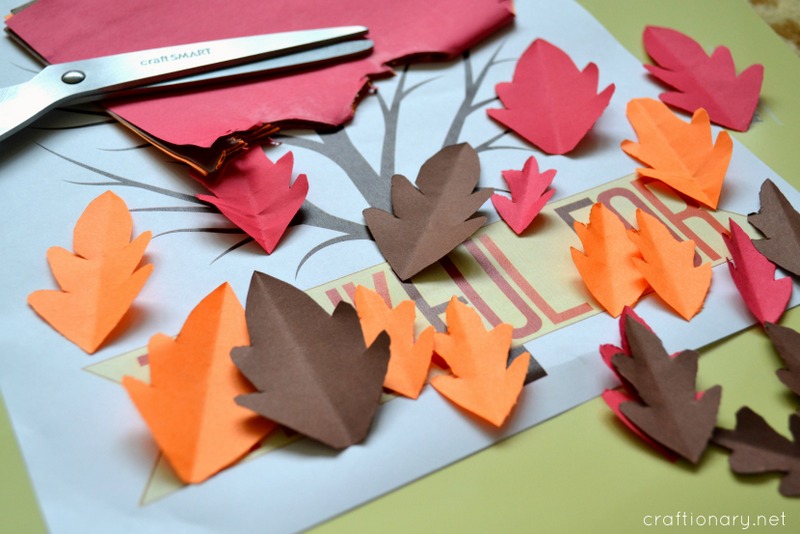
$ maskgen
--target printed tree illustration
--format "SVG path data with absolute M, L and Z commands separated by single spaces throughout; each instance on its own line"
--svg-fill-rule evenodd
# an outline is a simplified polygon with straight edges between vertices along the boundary
M 385 210 L 391 210 L 390 184 L 395 171 L 398 142 L 398 126 L 403 103 L 419 89 L 439 78 L 436 73 L 407 87 L 409 74 L 414 67 L 405 63 L 397 74 L 396 89 L 390 101 L 384 96 L 379 88 L 370 92 L 377 99 L 383 118 L 384 128 L 379 170 L 374 168 L 354 143 L 345 127 L 316 130 L 317 140 L 289 131 L 280 132 L 275 138 L 275 143 L 312 151 L 324 156 L 339 167 L 370 206 Z M 152 211 L 198 213 L 220 213 L 217 208 L 190 193 L 162 187 L 107 171 L 89 163 L 78 160 L 40 145 L 45 150 L 58 157 L 93 173 L 103 179 L 95 181 L 72 181 L 76 185 L 96 186 L 108 188 L 127 187 L 137 188 L 178 201 L 184 205 L 132 208 L 132 212 Z M 515 60 L 498 58 L 503 46 L 500 42 L 479 71 L 475 72 L 470 51 L 463 53 L 461 62 L 464 72 L 464 87 L 463 98 L 451 122 L 440 147 L 431 146 L 431 155 L 440 148 L 459 142 L 466 120 L 474 113 L 496 100 L 495 96 L 478 100 L 479 91 L 484 84 L 491 69 L 497 65 Z M 307 198 L 290 226 L 305 225 L 336 232 L 337 235 L 318 244 L 306 252 L 297 265 L 296 275 L 313 255 L 328 247 L 348 241 L 372 239 L 363 221 L 360 209 L 353 212 L 351 220 L 329 213 Z M 211 264 L 254 240 L 238 228 L 192 227 L 174 229 L 155 234 L 154 238 L 177 233 L 209 233 L 243 235 L 242 239 L 222 251 Z M 475 147 L 476 153 L 504 149 L 526 150 L 521 147 L 496 145 L 510 131 L 495 127 L 499 132 Z M 89 110 L 67 111 L 79 116 L 82 128 L 108 122 Z M 153 149 L 147 143 L 130 148 L 140 150 Z M 297 172 L 303 172 L 301 159 L 296 157 Z M 314 177 L 309 175 L 312 190 Z

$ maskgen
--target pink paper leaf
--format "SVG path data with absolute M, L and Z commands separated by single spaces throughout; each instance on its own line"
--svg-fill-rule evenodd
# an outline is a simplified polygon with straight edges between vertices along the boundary
M 498 213 L 518 236 L 528 227 L 544 206 L 555 193 L 554 189 L 549 189 L 557 171 L 553 169 L 540 173 L 537 160 L 532 155 L 524 164 L 522 171 L 512 170 L 502 171 L 502 175 L 509 187 L 511 199 L 495 193 L 491 198 L 493 204 Z
M 615 88 L 612 83 L 597 95 L 599 71 L 595 63 L 589 63 L 581 72 L 565 52 L 545 40 L 537 39 L 523 54 L 517 63 L 512 83 L 498 83 L 495 91 L 506 109 L 487 109 L 489 116 L 515 132 L 548 154 L 564 154 L 573 150 L 589 131 L 608 105 Z
M 731 235 L 723 238 L 732 258 L 727 261 L 731 276 L 740 294 L 751 313 L 763 324 L 767 322 L 777 323 L 787 306 L 792 292 L 793 284 L 791 278 L 787 277 L 775 280 L 776 267 L 756 249 L 749 237 L 739 225 L 730 219 Z
M 274 163 L 268 159 L 262 149 L 255 147 L 226 165 L 212 182 L 209 177 L 193 176 L 207 187 L 214 195 L 197 195 L 198 198 L 214 205 L 232 222 L 248 234 L 268 253 L 272 252 L 283 235 L 292 219 L 299 210 L 307 195 L 309 186 L 306 174 L 300 174 L 292 185 L 293 154 L 289 152 Z
M 664 83 L 675 90 L 660 94 L 661 100 L 667 104 L 692 113 L 701 107 L 707 111 L 712 122 L 739 131 L 747 131 L 758 103 L 763 77 L 763 66 L 758 64 L 749 67 L 737 76 L 730 50 L 723 46 L 716 48 L 710 57 L 706 54 L 701 45 L 689 37 L 673 29 L 648 26 L 644 33 L 644 45 L 649 55 L 658 65 L 644 65 L 650 73 Z

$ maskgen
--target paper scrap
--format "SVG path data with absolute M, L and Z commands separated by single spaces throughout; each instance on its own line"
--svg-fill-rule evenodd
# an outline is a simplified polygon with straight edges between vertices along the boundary
M 767 179 L 762 185 L 760 191 L 760 211 L 748 215 L 748 221 L 764 235 L 765 239 L 753 240 L 755 247 L 772 262 L 794 274 L 800 276 L 800 214 L 789 202 L 780 190 L 771 180 Z
M 125 202 L 110 190 L 91 201 L 77 222 L 73 234 L 74 254 L 61 247 L 51 247 L 47 252 L 47 259 L 60 290 L 39 290 L 28 295 L 28 304 L 47 322 L 60 333 L 88 353 L 94 353 L 122 320 L 153 270 L 153 264 L 148 264 L 138 268 L 151 237 L 151 231 L 144 232 L 131 241 L 133 222 Z
M 588 226 L 576 221 L 574 228 L 583 245 L 584 252 L 571 248 L 572 259 L 588 290 L 601 306 L 614 317 L 618 317 L 626 306 L 633 306 L 650 285 L 635 264 L 633 259 L 642 257 L 636 245 L 630 240 L 626 229 L 619 217 L 602 203 L 597 203 L 592 206 Z
M 342 300 L 331 316 L 303 291 L 263 273 L 254 271 L 246 304 L 246 316 L 251 346 L 233 349 L 231 356 L 237 367 L 256 387 L 257 392 L 236 397 L 237 403 L 297 432 L 310 437 L 335 449 L 342 449 L 365 439 L 379 404 L 389 358 L 389 337 L 382 332 L 368 348 L 365 344 L 358 317 L 352 306 Z
M 492 195 L 491 200 L 498 213 L 514 232 L 518 235 L 525 231 L 546 204 L 555 193 L 555 189 L 549 189 L 557 170 L 551 169 L 540 173 L 537 160 L 532 156 L 525 162 L 521 171 L 513 170 L 506 170 L 501 173 L 509 188 L 511 195 L 510 199 L 502 195 L 496 194 Z
M 793 285 L 791 278 L 786 277 L 775 280 L 776 267 L 757 250 L 744 230 L 731 219 L 730 224 L 731 236 L 723 235 L 723 239 L 732 257 L 728 262 L 729 271 L 734 282 L 748 309 L 762 324 L 777 322 L 786 308 L 792 293 Z
M 611 84 L 597 94 L 599 75 L 598 67 L 591 62 L 581 71 L 563 50 L 543 39 L 536 39 L 521 56 L 516 66 L 512 82 L 501 83 L 496 86 L 496 92 L 505 109 L 487 109 L 488 115 L 548 154 L 565 154 L 573 150 L 591 129 L 610 102 L 615 86 Z
M 732 154 L 733 144 L 729 134 L 725 130 L 719 133 L 716 142 L 712 142 L 712 133 L 708 114 L 703 108 L 695 111 L 690 123 L 686 123 L 659 101 L 645 98 L 632 99 L 627 105 L 627 116 L 638 137 L 639 143 L 628 140 L 622 142 L 621 147 L 629 155 L 648 166 L 648 168 L 636 168 L 640 175 L 661 181 L 677 191 L 713 209 L 718 205 L 723 183 Z
M 491 188 L 474 192 L 480 176 L 480 163 L 477 153 L 468 143 L 446 146 L 425 162 L 419 172 L 415 187 L 402 175 L 393 175 L 391 191 L 394 215 L 377 208 L 368 208 L 363 212 L 367 225 L 384 257 L 401 280 L 405 281 L 440 259 L 469 237 L 486 222 L 486 217 L 473 215 L 492 194 Z
M 672 357 L 667 353 L 658 337 L 650 330 L 629 316 L 626 320 L 625 328 L 631 355 L 617 354 L 611 360 L 618 373 L 633 386 L 641 400 L 625 402 L 619 405 L 619 411 L 636 427 L 663 446 L 696 464 L 704 451 L 715 427 L 721 395 L 721 386 L 715 386 L 698 395 L 694 392 L 699 356 L 695 351 L 687 350 Z
M 651 74 L 674 90 L 663 93 L 659 96 L 663 102 L 691 113 L 701 108 L 705 109 L 714 123 L 739 131 L 746 131 L 749 127 L 758 102 L 763 79 L 763 65 L 751 65 L 737 76 L 731 52 L 726 46 L 717 47 L 709 57 L 701 45 L 683 33 L 668 28 L 648 26 L 643 33 L 644 46 L 649 55 L 658 65 L 644 65 Z
M 384 382 L 384 387 L 394 392 L 413 399 L 418 397 L 427 379 L 433 354 L 434 340 L 434 328 L 429 326 L 423 330 L 415 341 L 415 326 L 416 306 L 412 300 L 401 301 L 395 308 L 391 308 L 378 293 L 360 285 L 355 290 L 354 302 L 360 321 L 366 345 L 371 345 L 380 333 L 385 331 L 390 339 L 390 358 Z
M 629 230 L 628 235 L 642 254 L 642 258 L 633 258 L 633 262 L 659 297 L 685 319 L 689 320 L 701 310 L 711 284 L 712 270 L 710 262 L 694 267 L 695 245 L 694 240 L 678 241 L 666 226 L 653 216 L 638 208 L 636 214 L 639 231 Z
M 800 334 L 793 329 L 775 324 L 767 323 L 765 326 L 766 332 L 772 343 L 785 365 L 785 368 L 777 370 L 776 373 L 781 382 L 785 385 L 796 395 L 800 398 Z
M 152 337 L 148 345 L 150 385 L 130 376 L 123 377 L 122 383 L 148 426 L 161 451 L 180 479 L 186 483 L 199 483 L 241 459 L 275 428 L 275 424 L 236 404 L 233 397 L 254 390 L 230 360 L 230 352 L 233 347 L 249 343 L 243 308 L 229 284 L 224 283 L 207 296 L 193 309 L 176 339 L 160 333 Z
M 277 76 L 259 77 L 211 86 L 117 102 L 110 106 L 115 115 L 161 141 L 164 146 L 180 152 L 195 146 L 214 151 L 220 159 L 264 135 L 262 125 L 288 121 L 339 126 L 352 118 L 359 93 L 365 88 L 371 78 L 391 74 L 389 64 L 405 58 L 455 57 L 513 20 L 512 0 L 464 0 L 438 1 L 434 8 L 428 0 L 405 0 L 401 2 L 376 2 L 372 0 L 339 0 L 333 10 L 328 0 L 271 0 L 267 8 L 260 2 L 229 0 L 198 13 L 195 0 L 138 0 L 134 3 L 123 2 L 109 10 L 106 0 L 82 0 L 80 9 L 56 0 L 40 0 L 6 21 L 10 29 L 51 64 L 103 55 L 232 37 L 337 26 L 366 25 L 375 48 L 369 57 Z
M 800 496 L 800 413 L 792 414 L 788 420 L 793 439 L 791 441 L 775 431 L 763 418 L 748 407 L 743 407 L 736 414 L 737 420 L 735 430 L 717 429 L 714 435 L 714 442 L 719 445 L 732 451 L 728 461 L 734 473 L 746 475 L 778 472 L 783 473 L 779 488 L 781 494 L 788 497 Z
M 435 333 L 435 352 L 445 360 L 453 375 L 439 375 L 430 380 L 433 387 L 449 400 L 465 410 L 497 427 L 501 427 L 510 414 L 522 390 L 531 355 L 526 352 L 519 355 L 508 365 L 513 326 L 503 323 L 488 332 L 484 327 L 481 318 L 475 310 L 453 297 L 446 308 L 447 333 Z
M 272 253 L 307 196 L 309 186 L 306 174 L 299 174 L 292 184 L 293 155 L 290 151 L 274 163 L 266 156 L 261 148 L 256 146 L 224 166 L 218 174 L 203 176 L 193 172 L 193 177 L 205 185 L 214 195 L 200 194 L 196 197 L 214 205 L 231 221 L 253 238 L 268 254 Z

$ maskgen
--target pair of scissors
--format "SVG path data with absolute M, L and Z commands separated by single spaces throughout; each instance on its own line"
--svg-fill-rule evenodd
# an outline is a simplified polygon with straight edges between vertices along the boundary
M 212 80 L 227 79 L 318 64 L 364 54 L 372 49 L 372 41 L 357 38 L 364 36 L 368 30 L 362 26 L 346 26 L 242 37 L 196 43 L 132 52 L 47 66 L 29 81 L 0 89 L 0 140 L 10 136 L 54 108 L 60 106 L 98 100 L 108 97 L 207 83 Z

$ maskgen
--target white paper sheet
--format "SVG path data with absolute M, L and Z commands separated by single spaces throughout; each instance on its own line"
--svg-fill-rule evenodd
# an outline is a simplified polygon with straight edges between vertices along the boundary
M 294 228 L 270 257 L 251 243 L 222 255 L 245 236 L 196 231 L 205 228 L 231 228 L 220 215 L 186 210 L 200 206 L 182 196 L 204 191 L 181 168 L 122 128 L 100 116 L 84 115 L 79 120 L 97 125 L 61 129 L 76 122 L 76 114 L 58 110 L 29 129 L 0 144 L 0 206 L 4 257 L 0 264 L 0 385 L 47 523 L 54 532 L 179 532 L 298 531 L 379 496 L 596 396 L 615 382 L 596 354 L 599 343 L 615 341 L 616 321 L 603 313 L 579 323 L 580 337 L 567 327 L 526 344 L 549 374 L 526 388 L 510 423 L 502 431 L 486 432 L 428 388 L 417 401 L 398 399 L 383 405 L 367 442 L 334 455 L 305 440 L 224 471 L 201 485 L 184 488 L 144 506 L 139 503 L 159 452 L 122 387 L 83 368 L 145 345 L 151 334 L 177 332 L 194 304 L 224 281 L 230 282 L 243 302 L 254 268 L 307 289 L 382 262 L 373 242 L 359 239 L 322 248 L 297 269 L 302 258 L 316 246 L 340 234 L 334 230 L 306 225 Z M 511 79 L 515 60 L 535 38 L 545 38 L 565 50 L 581 68 L 591 60 L 599 65 L 601 86 L 616 83 L 614 98 L 587 141 L 569 156 L 545 156 L 509 134 L 491 144 L 517 148 L 482 151 L 482 186 L 504 187 L 499 171 L 519 167 L 534 153 L 542 169 L 557 168 L 555 201 L 632 173 L 637 165 L 618 148 L 621 140 L 634 136 L 625 116 L 625 105 L 631 97 L 656 97 L 660 90 L 647 79 L 643 67 L 584 10 L 572 2 L 518 1 L 516 24 L 472 51 L 469 60 L 474 77 L 497 51 L 500 62 L 490 68 L 474 102 L 494 97 L 494 84 Z M 136 233 L 149 229 L 156 235 L 146 254 L 156 269 L 139 297 L 131 327 L 91 358 L 43 323 L 25 303 L 29 292 L 55 286 L 44 257 L 49 245 L 71 246 L 73 225 L 87 204 L 106 189 L 113 189 L 132 208 Z M 393 171 L 414 178 L 421 164 L 444 144 L 465 93 L 465 62 L 412 66 L 405 75 L 405 88 L 425 82 L 403 99 L 397 121 Z M 668 350 L 698 347 L 748 326 L 752 319 L 731 303 L 737 296 L 725 268 L 717 268 L 705 310 L 688 323 L 646 298 L 636 309 L 663 336 Z M 329 214 L 362 224 L 361 210 L 369 205 L 342 168 L 318 152 L 288 140 L 281 146 L 267 149 L 272 160 L 291 149 L 295 155 L 295 173 L 307 173 L 311 184 L 309 200 Z M 736 145 L 720 208 L 742 213 L 757 210 L 759 183 L 770 176 L 798 207 L 799 195 L 741 145 Z M 355 151 L 338 153 L 340 157 L 361 156 L 380 174 L 385 128 L 378 95 L 365 98 L 346 133 Z M 0 39 L 0 86 L 27 80 L 38 67 L 5 38 Z M 498 107 L 496 101 L 467 116 L 456 140 L 478 147 L 503 131 L 485 115 L 485 107 Z M 379 97 L 391 102 L 402 76 L 377 83 Z M 321 142 L 314 132 L 293 132 L 309 142 Z M 0 11 L 8 12 L 15 2 L 0 0 Z

